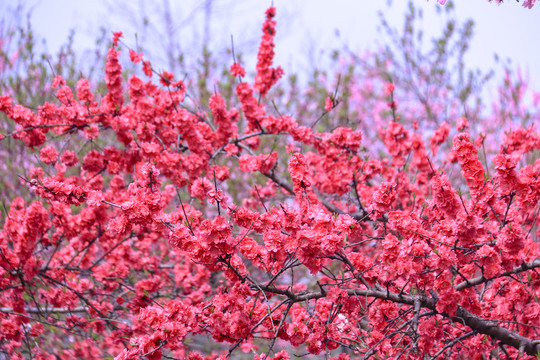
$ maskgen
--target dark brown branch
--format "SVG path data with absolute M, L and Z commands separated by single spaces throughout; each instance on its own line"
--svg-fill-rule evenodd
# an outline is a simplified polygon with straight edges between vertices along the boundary
M 492 280 L 496 278 L 508 276 L 519 273 L 536 268 L 540 268 L 540 259 L 537 259 L 532 262 L 528 263 L 523 262 L 520 266 L 515 267 L 513 270 L 505 272 L 498 276 L 489 278 L 485 278 L 484 276 L 480 276 L 469 280 L 464 281 L 455 286 L 455 290 L 461 291 L 467 288 L 482 284 Z
M 34 130 L 39 129 L 49 128 L 64 127 L 69 127 L 69 129 L 66 133 L 74 129 L 79 129 L 85 127 L 89 125 L 82 125 L 82 126 L 71 124 L 41 124 L 43 125 L 38 125 L 25 128 L 15 131 L 5 135 L 0 141 L 6 138 L 16 135 L 20 133 Z
M 540 350 L 540 341 L 531 339 L 520 335 L 517 333 L 503 327 L 498 326 L 496 322 L 473 314 L 458 305 L 455 316 L 438 312 L 436 308 L 437 300 L 423 295 L 408 295 L 391 292 L 386 290 L 362 289 L 347 289 L 349 295 L 375 298 L 413 306 L 419 303 L 421 307 L 429 309 L 442 316 L 446 317 L 454 322 L 464 324 L 476 332 L 487 335 L 494 339 L 498 340 L 502 343 L 513 347 L 529 355 L 535 356 Z M 316 292 L 292 293 L 290 290 L 278 289 L 272 286 L 266 286 L 262 285 L 259 287 L 266 291 L 287 296 L 293 302 L 299 302 L 322 298 L 327 295 L 320 292 Z
M 287 191 L 290 195 L 295 195 L 294 190 L 292 185 L 284 179 L 275 174 L 276 173 L 272 170 L 271 172 L 262 174 L 272 180 L 278 185 Z
M 452 347 L 459 342 L 464 339 L 474 335 L 478 332 L 475 331 L 471 331 L 455 339 L 447 344 L 431 357 L 432 360 L 436 360 L 444 351 Z
M 527 338 L 505 328 L 498 326 L 496 322 L 477 316 L 458 306 L 455 317 L 445 313 L 439 313 L 439 314 L 456 322 L 461 323 L 478 332 L 489 336 L 517 349 L 530 355 L 535 356 L 540 350 L 540 341 Z M 422 295 L 402 295 L 390 292 L 375 290 L 360 290 L 350 289 L 347 293 L 361 296 L 372 297 L 413 306 L 417 300 L 424 307 L 436 311 L 436 300 Z

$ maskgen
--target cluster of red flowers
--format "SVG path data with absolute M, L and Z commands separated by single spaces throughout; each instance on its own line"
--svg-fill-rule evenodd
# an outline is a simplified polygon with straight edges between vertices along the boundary
M 236 351 L 256 352 L 255 359 L 287 359 L 299 349 L 338 360 L 377 355 L 381 358 L 465 357 L 535 355 L 540 349 L 538 342 L 540 317 L 540 256 L 539 239 L 540 161 L 526 156 L 540 149 L 540 136 L 533 126 L 508 132 L 494 158 L 491 176 L 477 154 L 480 142 L 471 142 L 466 118 L 441 123 L 428 143 L 415 125 L 400 121 L 394 101 L 385 127 L 378 130 L 385 148 L 365 149 L 363 133 L 343 125 L 326 132 L 299 123 L 293 116 L 269 113 L 253 94 L 256 90 L 263 99 L 282 74 L 281 68 L 272 68 L 275 8 L 267 10 L 254 83 L 245 82 L 246 71 L 236 62 L 230 72 L 241 81 L 236 86 L 239 110 L 228 106 L 218 90 L 208 100 L 208 111 L 192 112 L 186 104 L 184 83 L 165 71 L 159 73 L 159 84 L 132 75 L 124 86 L 117 47 L 120 34 L 116 32 L 107 59 L 105 75 L 108 92 L 98 104 L 87 80 L 77 82 L 76 97 L 61 77 L 55 79 L 59 104 L 44 104 L 37 113 L 0 96 L 0 110 L 19 125 L 17 131 L 8 135 L 38 149 L 41 163 L 25 181 L 42 202 L 13 201 L 0 234 L 0 351 L 15 360 L 27 356 L 42 359 L 102 358 L 110 355 L 122 360 L 143 358 L 227 359 Z M 51 130 L 61 138 L 79 133 L 92 147 L 74 152 L 46 137 Z M 130 58 L 151 78 L 154 72 L 142 55 L 130 50 Z M 453 138 L 452 154 L 439 165 L 434 155 L 446 144 Z M 463 190 L 456 190 L 447 167 L 460 166 Z M 383 88 L 379 105 L 387 111 L 386 102 L 398 86 L 388 82 Z M 325 114 L 340 105 L 334 97 L 326 105 Z
M 266 10 L 266 19 L 263 25 L 263 33 L 257 57 L 258 61 L 256 66 L 257 74 L 254 81 L 254 89 L 264 98 L 272 86 L 282 77 L 284 73 L 281 67 L 273 68 L 272 67 L 274 55 L 274 37 L 276 33 L 276 21 L 273 19 L 276 15 L 276 10 L 273 6 Z

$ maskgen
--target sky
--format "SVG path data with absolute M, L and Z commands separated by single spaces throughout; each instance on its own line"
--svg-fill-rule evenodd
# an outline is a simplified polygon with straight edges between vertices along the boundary
M 202 41 L 208 40 L 213 48 L 228 46 L 233 38 L 236 50 L 247 54 L 256 55 L 265 9 L 272 3 L 277 9 L 276 63 L 282 66 L 286 73 L 303 72 L 323 58 L 331 49 L 346 46 L 353 51 L 375 50 L 384 42 L 382 34 L 378 29 L 379 19 L 378 13 L 383 12 L 389 23 L 401 29 L 407 1 L 395 0 L 387 7 L 387 0 L 275 0 L 271 1 L 261 0 L 159 0 L 152 2 L 141 0 L 124 1 L 96 0 L 91 1 L 73 0 L 36 0 L 23 2 L 33 8 L 31 22 L 38 35 L 46 39 L 48 50 L 54 52 L 64 43 L 71 28 L 76 30 L 75 47 L 79 51 L 92 48 L 100 26 L 105 26 L 108 31 L 124 31 L 124 42 L 131 46 L 141 42 L 150 43 L 158 49 L 152 56 L 163 57 L 164 52 L 173 47 L 193 58 L 197 58 Z M 493 66 L 495 52 L 503 59 L 511 59 L 513 65 L 521 68 L 524 73 L 528 73 L 533 87 L 540 90 L 540 47 L 537 42 L 540 31 L 540 4 L 529 10 L 524 8 L 514 0 L 508 0 L 499 6 L 484 0 L 455 0 L 457 18 L 461 21 L 471 18 L 476 22 L 475 33 L 466 61 L 468 65 L 474 68 L 486 69 Z M 413 0 L 414 4 L 424 11 L 423 27 L 427 36 L 440 33 L 442 24 L 435 15 L 436 8 L 442 6 L 435 1 Z M 172 32 L 175 43 L 168 43 L 158 36 L 151 36 L 152 29 Z M 0 12 L 6 16 L 5 7 L 15 4 L 15 0 L 0 0 Z M 146 32 L 141 30 L 141 24 L 146 19 L 148 24 Z M 170 15 L 169 21 L 162 15 L 167 8 Z M 209 11 L 205 13 L 205 5 L 210 3 Z

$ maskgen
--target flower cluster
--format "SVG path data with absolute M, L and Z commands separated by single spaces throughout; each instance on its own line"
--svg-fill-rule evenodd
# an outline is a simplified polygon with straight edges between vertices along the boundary
M 128 57 L 149 77 L 146 81 L 132 74 L 124 84 L 120 62 L 121 33 L 114 33 L 104 75 L 107 91 L 104 98 L 92 92 L 89 80 L 79 80 L 74 91 L 60 75 L 53 80 L 58 104 L 46 103 L 36 111 L 14 103 L 9 96 L 0 96 L 0 111 L 13 120 L 17 129 L 0 139 L 14 138 L 32 149 L 39 165 L 20 178 L 33 190 L 39 201 L 26 202 L 20 197 L 11 202 L 0 232 L 0 351 L 5 358 L 92 359 L 115 356 L 117 360 L 177 358 L 194 360 L 234 358 L 237 352 L 253 353 L 255 359 L 290 360 L 290 354 L 306 353 L 337 360 L 357 358 L 500 358 L 533 357 L 539 352 L 540 282 L 539 213 L 540 189 L 539 133 L 534 125 L 510 131 L 500 140 L 484 133 L 473 142 L 479 124 L 466 121 L 451 103 L 443 121 L 424 131 L 422 119 L 439 119 L 445 108 L 437 101 L 422 109 L 396 105 L 393 98 L 408 90 L 381 79 L 383 91 L 374 91 L 373 122 L 368 127 L 329 111 L 340 105 L 358 104 L 336 94 L 312 106 L 323 116 L 308 123 L 269 104 L 266 96 L 283 71 L 274 67 L 275 8 L 266 12 L 254 83 L 246 82 L 246 72 L 237 62 L 231 66 L 230 86 L 198 101 L 185 95 L 189 86 L 168 71 L 155 71 L 144 55 L 131 50 Z M 446 155 L 451 137 L 453 141 L 452 154 Z M 478 147 L 487 151 L 480 161 Z
M 274 53 L 274 41 L 276 21 L 273 19 L 276 14 L 276 10 L 273 6 L 266 10 L 266 19 L 263 25 L 263 34 L 257 57 L 258 61 L 256 66 L 257 72 L 255 79 L 254 88 L 264 98 L 270 89 L 281 77 L 284 73 L 281 67 L 272 68 Z

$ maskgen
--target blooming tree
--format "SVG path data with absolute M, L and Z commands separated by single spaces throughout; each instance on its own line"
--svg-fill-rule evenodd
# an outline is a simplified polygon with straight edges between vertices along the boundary
M 73 91 L 59 75 L 53 81 L 58 103 L 46 102 L 35 112 L 2 95 L 0 110 L 16 123 L 17 129 L 0 137 L 18 139 L 31 149 L 38 149 L 42 166 L 19 178 L 41 199 L 28 203 L 18 197 L 11 203 L 0 236 L 0 352 L 10 358 L 208 359 L 234 357 L 253 352 L 256 359 L 289 359 L 291 354 L 306 352 L 339 359 L 379 357 L 464 358 L 535 356 L 540 353 L 540 273 L 539 223 L 540 177 L 540 135 L 534 125 L 510 129 L 499 141 L 496 152 L 486 167 L 479 161 L 479 149 L 483 143 L 468 134 L 472 126 L 464 116 L 441 123 L 428 140 L 417 124 L 405 122 L 400 115 L 399 87 L 389 81 L 378 90 L 386 115 L 376 152 L 364 147 L 363 132 L 344 126 L 320 131 L 271 106 L 272 88 L 285 72 L 273 64 L 276 9 L 271 7 L 266 12 L 254 81 L 250 82 L 242 65 L 234 60 L 229 72 L 236 78 L 237 107 L 226 103 L 217 87 L 205 108 L 194 107 L 184 82 L 168 71 L 156 72 L 142 54 L 128 49 L 131 62 L 141 65 L 146 79 L 133 75 L 123 82 L 117 32 L 108 53 L 105 77 L 108 92 L 99 100 L 86 79 L 79 80 Z M 333 92 L 319 112 L 330 113 L 339 107 L 339 96 Z M 448 140 L 452 145 L 445 158 L 435 156 Z M 459 165 L 460 175 L 446 173 L 451 163 Z
M 523 0 L 522 6 L 526 8 L 531 9 L 534 5 L 536 1 L 537 0 Z M 445 5 L 447 0 L 437 0 L 441 5 Z M 503 3 L 503 0 L 495 0 L 496 3 L 499 4 Z M 487 1 L 491 2 L 494 0 L 489 0 Z M 520 1 L 518 0 L 517 0 L 518 2 Z
M 33 30 L 31 21 L 32 9 L 26 7 L 23 2 L 3 2 L 0 6 L 0 71 L 0 94 L 10 96 L 15 102 L 23 104 L 29 108 L 36 108 L 47 101 L 54 101 L 56 90 L 52 88 L 50 79 L 57 75 L 62 75 L 66 80 L 66 84 L 74 86 L 82 73 L 92 81 L 94 85 L 105 87 L 102 79 L 98 79 L 97 72 L 101 78 L 103 64 L 100 43 L 109 37 L 104 31 L 96 40 L 96 45 L 91 54 L 84 54 L 84 66 L 79 60 L 74 48 L 74 37 L 72 33 L 55 54 L 47 53 L 44 42 L 39 42 L 39 33 Z M 0 197 L 3 201 L 8 203 L 17 196 L 28 199 L 28 192 L 25 186 L 18 183 L 17 175 L 22 170 L 30 169 L 35 163 L 34 156 L 29 156 L 24 144 L 8 137 L 0 148 L 0 171 L 3 175 L 0 179 Z M 15 124 L 6 120 L 2 114 L 0 130 L 6 134 L 15 130 Z

